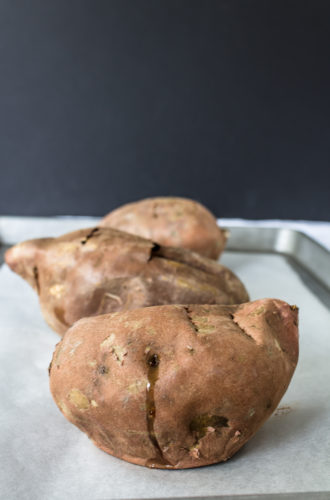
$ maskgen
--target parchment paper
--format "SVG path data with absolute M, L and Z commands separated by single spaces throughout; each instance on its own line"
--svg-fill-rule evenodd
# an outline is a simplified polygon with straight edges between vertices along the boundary
M 124 462 L 98 450 L 87 437 L 64 418 L 52 400 L 48 387 L 48 366 L 55 345 L 60 338 L 46 326 L 40 312 L 37 297 L 26 283 L 4 266 L 0 270 L 0 496 L 4 499 L 106 499 L 198 496 L 317 491 L 330 491 L 330 360 L 330 311 L 307 289 L 298 276 L 281 256 L 242 254 L 226 254 L 223 259 L 245 282 L 252 299 L 264 297 L 278 297 L 300 307 L 300 360 L 292 382 L 280 405 L 283 409 L 269 419 L 250 442 L 228 462 L 198 469 L 178 471 L 151 470 Z

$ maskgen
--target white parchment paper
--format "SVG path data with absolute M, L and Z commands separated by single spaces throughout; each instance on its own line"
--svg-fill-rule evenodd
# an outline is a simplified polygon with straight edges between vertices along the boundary
M 225 254 L 223 262 L 234 270 L 246 284 L 252 299 L 276 296 L 300 307 L 300 360 L 292 382 L 280 405 L 283 409 L 271 417 L 250 442 L 227 463 L 197 469 L 178 471 L 151 470 L 124 462 L 98 450 L 87 437 L 64 418 L 52 400 L 48 387 L 48 367 L 55 344 L 60 338 L 46 326 L 40 312 L 37 297 L 30 286 L 4 266 L 0 270 L 0 497 L 4 499 L 105 499 L 200 496 L 315 491 L 330 491 L 330 312 L 309 290 L 281 256 L 267 255 Z

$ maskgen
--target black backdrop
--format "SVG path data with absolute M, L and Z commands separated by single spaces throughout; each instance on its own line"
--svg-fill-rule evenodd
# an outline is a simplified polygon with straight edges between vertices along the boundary
M 193 197 L 208 205 L 218 216 L 256 218 L 289 218 L 330 219 L 330 66 L 330 2 L 315 0 L 221 0 L 217 1 L 149 0 L 102 1 L 98 0 L 0 0 L 0 214 L 50 215 L 55 214 L 100 215 L 120 204 L 151 195 L 175 195 Z

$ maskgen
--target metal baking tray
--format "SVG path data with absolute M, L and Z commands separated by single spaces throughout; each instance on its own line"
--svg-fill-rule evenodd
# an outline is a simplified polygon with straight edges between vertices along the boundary
M 294 230 L 253 227 L 228 227 L 231 236 L 221 261 L 232 269 L 245 283 L 252 299 L 267 297 L 276 297 L 298 305 L 300 309 L 300 358 L 296 372 L 288 390 L 275 413 L 249 442 L 228 462 L 198 469 L 175 471 L 150 470 L 110 457 L 94 447 L 86 436 L 63 419 L 49 396 L 46 369 L 58 336 L 45 325 L 40 313 L 36 296 L 26 283 L 3 266 L 0 270 L 0 400 L 2 418 L 0 428 L 0 498 L 46 498 L 50 500 L 63 498 L 118 499 L 171 498 L 221 500 L 330 500 L 330 362 L 330 252 L 309 237 Z M 98 219 L 86 217 L 44 218 L 0 217 L 0 258 L 7 247 L 25 239 L 46 236 L 56 236 L 75 229 L 96 225 Z M 13 432 L 20 436 L 14 440 Z

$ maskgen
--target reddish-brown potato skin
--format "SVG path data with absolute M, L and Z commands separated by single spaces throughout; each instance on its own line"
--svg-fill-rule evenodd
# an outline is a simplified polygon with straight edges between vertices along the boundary
M 243 284 L 230 270 L 211 260 L 184 249 L 165 247 L 161 247 L 148 240 L 110 228 L 96 228 L 76 231 L 57 238 L 48 238 L 25 241 L 6 251 L 5 260 L 11 269 L 27 280 L 37 292 L 43 314 L 48 324 L 56 331 L 62 334 L 76 321 L 83 317 L 154 305 L 177 303 L 211 303 L 230 304 L 247 302 L 248 296 Z
M 217 260 L 224 249 L 227 239 L 227 231 L 220 229 L 215 218 L 209 210 L 199 203 L 189 199 L 173 197 L 159 197 L 142 200 L 122 206 L 106 215 L 99 224 L 105 227 L 111 227 L 150 239 L 162 245 L 186 248 L 206 257 Z
M 265 299 L 236 306 L 202 305 L 181 306 L 175 305 L 159 306 L 83 319 L 72 327 L 57 346 L 50 367 L 50 388 L 56 403 L 67 419 L 84 431 L 98 447 L 110 454 L 133 463 L 150 467 L 175 469 L 197 467 L 227 460 L 245 444 L 276 408 L 287 388 L 296 366 L 298 357 L 298 345 L 297 308 L 277 299 Z

